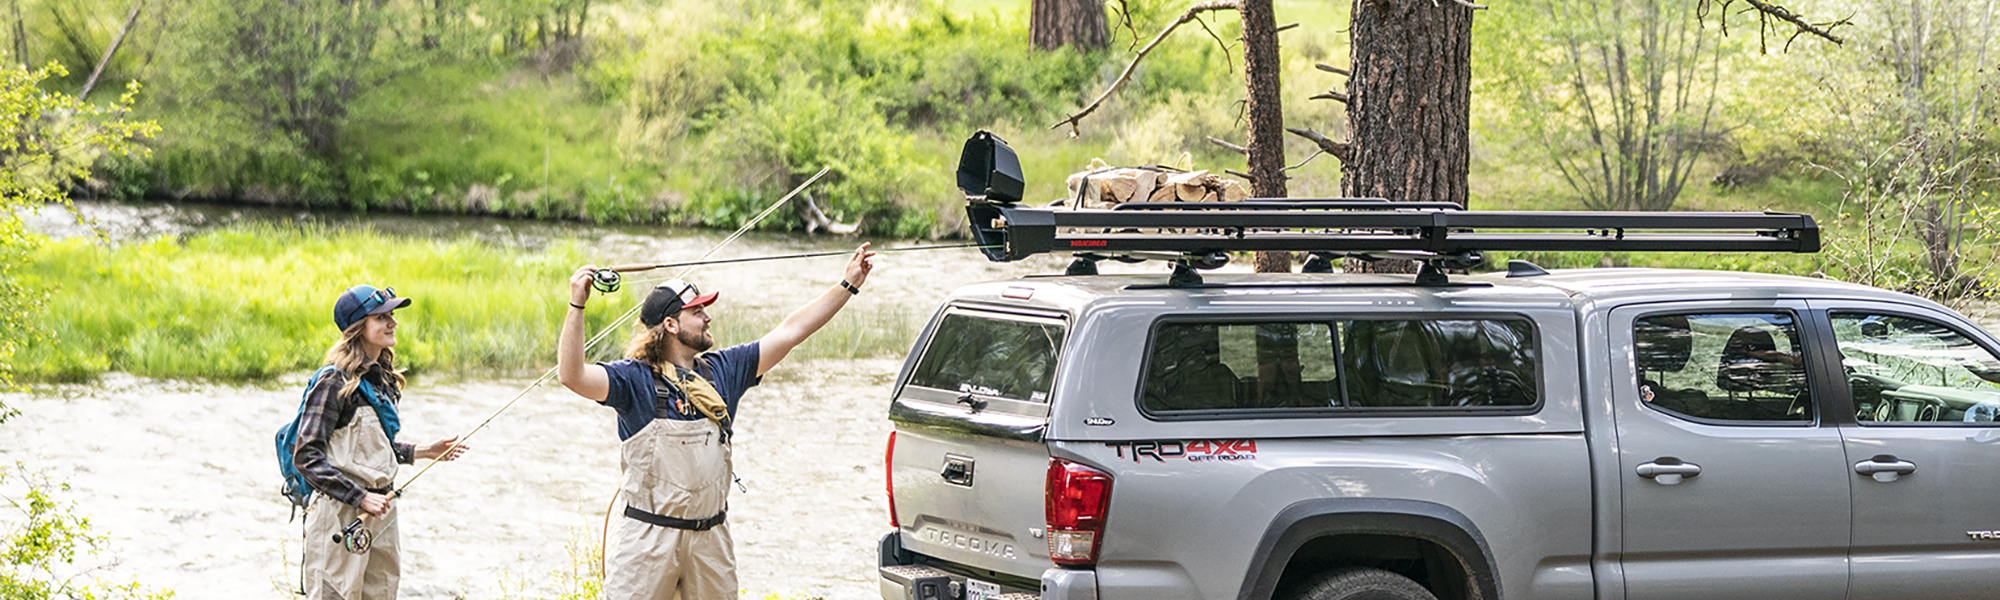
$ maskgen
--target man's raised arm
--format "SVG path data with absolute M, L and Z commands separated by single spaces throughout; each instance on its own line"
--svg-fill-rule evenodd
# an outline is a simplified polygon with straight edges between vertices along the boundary
M 826 291 L 819 297 L 796 310 L 779 325 L 760 340 L 760 357 L 757 374 L 762 376 L 788 355 L 790 351 L 803 342 L 833 318 L 854 295 L 858 294 L 873 266 L 874 253 L 868 250 L 870 244 L 864 243 L 858 248 L 844 268 L 842 282 Z
M 570 294 L 569 305 L 559 338 L 557 376 L 559 381 L 573 392 L 595 401 L 602 402 L 608 397 L 609 379 L 604 367 L 587 363 L 584 346 L 588 333 L 583 309 L 590 296 L 592 280 L 596 269 L 589 264 L 578 269 L 570 279 Z

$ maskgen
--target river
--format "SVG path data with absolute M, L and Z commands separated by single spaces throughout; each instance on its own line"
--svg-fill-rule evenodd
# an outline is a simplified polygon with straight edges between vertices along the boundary
M 298 585 L 301 528 L 278 493 L 271 434 L 294 415 L 305 372 L 259 386 L 152 380 L 114 374 L 88 385 L 64 385 L 0 397 L 20 414 L 0 426 L 0 459 L 24 463 L 71 487 L 60 496 L 76 503 L 118 562 L 103 573 L 194 599 L 287 599 Z M 588 575 L 619 475 L 613 413 L 550 383 L 531 392 L 467 442 L 472 454 L 428 471 L 400 502 L 403 598 L 542 598 L 562 596 Z M 901 360 L 887 359 L 787 361 L 744 396 L 734 454 L 742 488 L 732 494 L 729 516 L 745 598 L 875 599 L 875 543 L 888 528 L 883 473 L 887 396 Z M 563 237 L 583 240 L 604 263 L 692 260 L 725 237 L 723 232 L 462 218 L 323 216 L 291 209 L 80 203 L 87 227 L 51 209 L 28 219 L 33 230 L 60 237 L 101 232 L 113 243 L 195 233 L 242 221 L 314 222 L 331 227 L 368 227 L 387 235 L 441 237 L 474 236 L 495 244 L 534 248 Z M 1004 264 L 988 262 L 971 249 L 881 256 L 878 268 L 848 310 L 883 310 L 925 319 L 952 286 L 1061 268 L 1053 259 Z M 532 377 L 472 380 L 417 377 L 402 404 L 405 440 L 424 440 L 464 432 L 487 418 L 532 381 Z M 690 278 L 722 294 L 718 320 L 734 307 L 788 310 L 832 286 L 844 259 L 836 258 L 703 268 Z M 853 248 L 855 239 L 757 234 L 741 238 L 717 257 L 737 257 Z M 564 282 L 552 281 L 533 293 L 563 294 Z M 19 499 L 18 476 L 0 490 Z

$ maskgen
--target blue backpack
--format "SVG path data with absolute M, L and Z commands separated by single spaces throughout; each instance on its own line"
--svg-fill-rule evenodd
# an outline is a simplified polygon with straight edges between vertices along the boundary
M 276 452 L 283 483 L 281 492 L 292 504 L 295 512 L 306 507 L 315 491 L 296 467 L 294 461 L 294 450 L 298 442 L 298 430 L 305 406 L 306 395 L 312 390 L 323 375 L 338 368 L 332 365 L 325 365 L 310 377 L 301 395 L 300 405 L 294 419 L 279 429 L 275 437 Z M 364 379 L 359 385 L 359 390 L 365 399 L 374 409 L 389 438 L 392 442 L 399 427 L 398 416 L 395 407 L 379 398 L 373 386 Z

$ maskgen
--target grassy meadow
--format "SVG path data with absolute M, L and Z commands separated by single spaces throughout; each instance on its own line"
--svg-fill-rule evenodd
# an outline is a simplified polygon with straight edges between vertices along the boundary
M 331 323 L 330 301 L 354 281 L 393 282 L 399 293 L 417 300 L 399 312 L 399 363 L 413 372 L 517 373 L 552 366 L 556 334 L 567 309 L 561 281 L 586 258 L 575 243 L 557 243 L 537 251 L 510 249 L 467 238 L 443 240 L 385 235 L 368 229 L 302 228 L 260 224 L 233 226 L 180 240 L 166 237 L 143 243 L 108 245 L 86 236 L 48 242 L 32 253 L 19 274 L 27 284 L 50 290 L 37 325 L 41 340 L 25 345 L 16 357 L 17 374 L 25 381 L 85 382 L 108 370 L 158 378 L 262 379 L 315 367 L 338 334 Z M 907 349 L 921 315 L 893 307 L 847 311 L 794 353 L 794 357 L 876 357 Z M 717 339 L 752 339 L 780 322 L 785 314 L 741 309 L 716 322 Z M 587 316 L 593 334 L 614 323 L 637 301 L 636 284 L 623 293 L 594 295 Z M 601 360 L 618 357 L 631 331 L 630 318 L 593 348 L 592 357 Z

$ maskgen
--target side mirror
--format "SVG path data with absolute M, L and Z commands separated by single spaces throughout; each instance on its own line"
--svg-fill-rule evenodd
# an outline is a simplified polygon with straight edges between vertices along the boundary
M 964 145 L 956 174 L 958 186 L 968 198 L 993 203 L 1016 203 L 1022 200 L 1025 186 L 1021 168 L 1015 153 L 1002 139 L 988 131 L 981 130 L 974 134 Z

